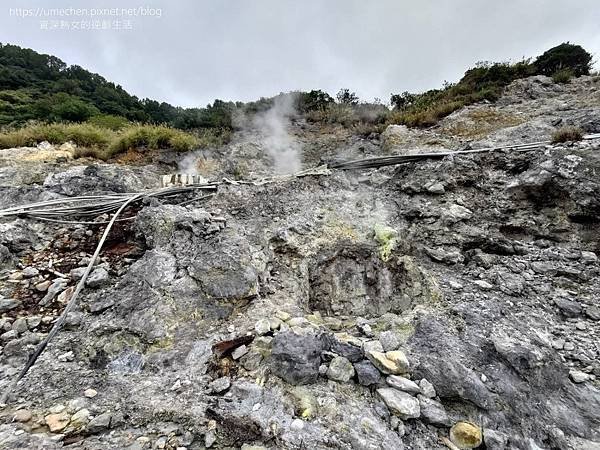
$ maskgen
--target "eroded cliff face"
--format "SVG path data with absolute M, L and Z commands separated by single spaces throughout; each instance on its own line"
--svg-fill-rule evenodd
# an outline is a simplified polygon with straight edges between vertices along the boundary
M 445 448 L 439 437 L 452 437 L 460 448 L 515 449 L 595 449 L 600 441 L 600 262 L 600 140 L 549 146 L 530 151 L 500 151 L 363 171 L 341 171 L 260 185 L 223 184 L 211 199 L 185 205 L 144 202 L 133 221 L 120 224 L 113 232 L 74 313 L 1 411 L 0 440 L 3 448 L 61 448 L 70 444 L 79 448 L 259 448 L 428 449 Z M 304 168 L 332 158 L 346 159 L 421 149 L 430 150 L 543 140 L 554 127 L 567 123 L 600 133 L 600 83 L 586 76 L 565 87 L 538 77 L 514 83 L 499 104 L 475 106 L 453 114 L 432 131 L 390 129 L 382 138 L 360 139 L 341 129 L 319 129 L 313 124 L 296 123 L 291 130 L 302 144 Z M 103 229 L 99 225 L 63 226 L 18 219 L 0 222 L 1 387 L 7 386 L 63 308 Z M 32 158 L 30 149 L 3 152 L 1 207 L 45 199 L 102 192 L 122 192 L 156 188 L 161 174 L 175 170 L 163 154 L 142 165 L 100 164 L 50 152 L 43 160 Z M 259 175 L 269 173 L 269 153 L 259 152 L 260 141 L 247 130 L 237 141 L 202 158 L 200 170 L 217 179 L 240 163 Z

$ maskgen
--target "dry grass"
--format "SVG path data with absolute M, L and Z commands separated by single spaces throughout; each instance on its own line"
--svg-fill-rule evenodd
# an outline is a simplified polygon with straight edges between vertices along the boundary
M 571 126 L 566 126 L 568 127 L 563 127 L 554 132 L 552 136 L 552 143 L 559 143 L 579 141 L 583 140 L 584 133 L 582 129 L 577 127 Z
M 516 115 L 506 113 L 490 108 L 478 108 L 462 114 L 453 121 L 443 126 L 441 131 L 445 134 L 470 139 L 475 139 L 482 138 L 500 129 L 516 126 L 524 122 L 524 119 Z
M 120 131 L 116 131 L 88 123 L 73 124 L 54 123 L 56 124 L 32 124 L 19 129 L 7 131 L 0 133 L 0 148 L 32 147 L 44 141 L 57 145 L 72 141 L 77 147 L 74 154 L 75 157 L 91 157 L 106 160 L 118 154 L 126 152 L 131 149 L 171 149 L 182 152 L 191 150 L 198 147 L 199 140 L 191 134 L 165 126 L 143 125 L 134 125 L 127 127 Z

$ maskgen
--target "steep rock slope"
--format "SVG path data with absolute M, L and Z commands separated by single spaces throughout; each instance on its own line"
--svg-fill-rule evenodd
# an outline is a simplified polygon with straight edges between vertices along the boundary
M 175 205 L 146 202 L 130 225 L 121 224 L 112 236 L 76 311 L 2 409 L 0 440 L 3 448 L 109 448 L 430 449 L 445 448 L 441 437 L 451 437 L 461 448 L 514 449 L 595 449 L 600 441 L 600 403 L 599 378 L 600 298 L 600 141 L 594 140 L 524 151 L 500 151 L 358 172 L 339 172 L 256 185 L 223 184 L 215 196 L 201 204 Z M 546 139 L 550 129 L 568 121 L 598 133 L 598 83 L 587 77 L 560 88 L 539 77 L 514 83 L 498 105 L 480 105 L 454 114 L 436 128 L 381 146 L 379 140 L 321 133 L 307 125 L 292 129 L 305 146 L 304 166 L 327 160 L 405 151 L 410 148 L 497 144 Z M 7 386 L 62 308 L 102 229 L 96 226 L 62 226 L 17 219 L 0 223 L 2 336 L 1 384 Z M 62 160 L 43 164 L 48 173 L 43 182 L 14 183 L 16 173 L 24 179 L 31 165 L 13 165 L 3 178 L 3 207 L 42 198 L 156 188 L 162 166 L 78 165 Z M 251 133 L 219 151 L 219 164 L 237 163 L 254 137 Z M 471 124 L 474 110 L 521 117 L 518 125 L 512 120 L 481 129 L 481 112 Z M 268 170 L 268 156 L 255 164 L 257 173 Z M 257 154 L 249 154 L 245 163 L 252 165 Z

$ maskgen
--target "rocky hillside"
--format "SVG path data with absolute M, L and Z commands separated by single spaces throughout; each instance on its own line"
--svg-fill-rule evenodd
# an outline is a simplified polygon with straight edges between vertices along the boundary
M 213 197 L 199 202 L 144 200 L 113 230 L 77 304 L 64 327 L 13 392 L 0 412 L 0 448 L 163 449 L 522 449 L 600 449 L 600 139 L 543 146 L 528 151 L 502 150 L 360 171 L 342 171 L 245 184 L 233 181 L 270 175 L 282 154 L 273 148 L 297 149 L 302 169 L 341 159 L 544 141 L 561 125 L 577 125 L 589 133 L 600 133 L 600 79 L 584 76 L 562 86 L 543 76 L 514 81 L 497 104 L 477 104 L 453 113 L 434 128 L 416 131 L 393 125 L 380 136 L 359 137 L 342 128 L 295 121 L 281 128 L 248 126 L 222 148 L 181 156 L 166 152 L 124 155 L 112 164 L 73 158 L 71 146 L 0 150 L 0 208 L 70 196 L 143 191 L 158 188 L 161 174 L 194 171 L 210 180 L 228 179 Z M 0 388 L 7 388 L 61 313 L 91 257 L 104 224 L 57 224 L 10 217 L 0 222 Z

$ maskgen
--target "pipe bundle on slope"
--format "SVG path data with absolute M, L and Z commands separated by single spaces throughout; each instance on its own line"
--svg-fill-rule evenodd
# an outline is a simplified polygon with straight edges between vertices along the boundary
M 74 197 L 67 197 L 12 207 L 0 210 L 0 218 L 13 216 L 26 217 L 53 222 L 64 223 L 99 224 L 104 222 L 92 222 L 72 221 L 78 219 L 91 218 L 115 212 L 124 204 L 133 198 L 137 201 L 146 198 L 167 198 L 195 191 L 217 191 L 217 184 L 210 184 L 169 187 L 141 193 L 132 193 L 97 195 L 93 195 Z
M 418 153 L 369 158 L 357 160 L 336 162 L 329 163 L 328 166 L 331 169 L 347 170 L 358 169 L 377 168 L 386 166 L 402 164 L 431 159 L 442 159 L 447 156 L 462 155 L 507 150 L 524 151 L 538 149 L 553 143 L 550 141 L 539 141 L 530 143 L 475 149 L 441 152 Z M 600 134 L 591 134 L 583 137 L 584 140 L 600 139 Z

